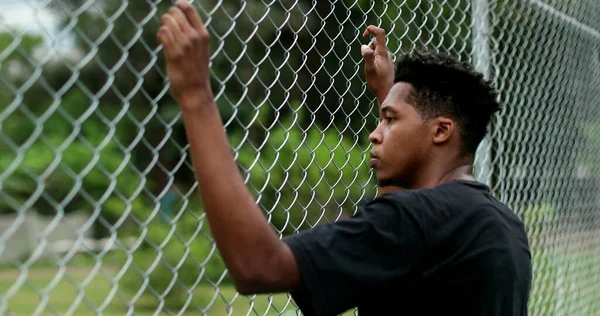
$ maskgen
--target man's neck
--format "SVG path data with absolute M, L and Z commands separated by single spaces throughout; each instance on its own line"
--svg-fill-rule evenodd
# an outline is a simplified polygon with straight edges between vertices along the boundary
M 462 180 L 475 181 L 475 179 L 472 173 L 473 165 L 470 163 L 466 164 L 463 164 L 453 169 L 444 176 L 439 182 L 439 184 L 455 180 Z
M 438 170 L 433 175 L 425 177 L 423 181 L 418 181 L 416 185 L 410 188 L 413 189 L 433 187 L 438 185 L 444 183 L 456 180 L 476 181 L 476 180 L 472 173 L 473 166 L 472 159 L 465 159 L 452 164 L 451 167 Z M 378 186 L 378 192 L 377 196 L 380 196 L 384 194 L 397 191 L 406 190 L 407 188 L 405 187 L 390 185 Z

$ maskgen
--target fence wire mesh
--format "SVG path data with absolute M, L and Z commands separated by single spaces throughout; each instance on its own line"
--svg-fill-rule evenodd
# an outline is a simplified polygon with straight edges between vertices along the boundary
M 228 1 L 195 1 L 212 36 L 211 70 L 215 94 L 240 171 L 275 230 L 283 236 L 352 214 L 360 204 L 377 193 L 365 158 L 369 151 L 368 133 L 375 127 L 377 103 L 365 86 L 359 45 L 368 41 L 360 36 L 368 23 L 387 29 L 389 49 L 396 55 L 417 48 L 444 51 L 475 64 L 500 89 L 503 108 L 490 126 L 490 134 L 477 150 L 476 175 L 525 221 L 534 257 L 534 281 L 529 305 L 531 315 L 600 315 L 600 108 L 600 2 L 556 0 L 348 1 L 344 0 Z M 241 315 L 296 314 L 298 310 L 288 295 L 241 296 L 237 294 L 215 247 L 202 210 L 178 106 L 169 95 L 162 54 L 155 37 L 160 15 L 168 9 L 170 1 L 64 0 L 0 1 L 0 261 L 0 315 L 177 314 Z

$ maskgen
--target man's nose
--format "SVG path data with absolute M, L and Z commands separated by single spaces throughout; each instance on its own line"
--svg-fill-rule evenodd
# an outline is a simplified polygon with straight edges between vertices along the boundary
M 379 125 L 377 125 L 377 127 L 370 133 L 369 137 L 369 141 L 374 144 L 381 144 L 382 140 L 382 135 L 380 131 L 379 130 Z

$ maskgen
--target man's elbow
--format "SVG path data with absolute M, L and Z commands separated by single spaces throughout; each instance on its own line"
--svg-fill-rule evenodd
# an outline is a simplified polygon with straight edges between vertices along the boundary
M 290 262 L 290 253 L 284 251 L 278 253 L 262 263 L 251 266 L 247 264 L 237 269 L 236 273 L 232 273 L 234 285 L 237 291 L 243 295 L 247 295 L 273 293 L 290 292 L 294 290 L 299 282 L 299 278 L 295 261 Z
M 280 282 L 277 277 L 278 271 L 276 270 L 267 271 L 261 269 L 253 270 L 246 268 L 244 272 L 238 273 L 233 278 L 233 282 L 238 293 L 245 295 L 261 294 L 278 292 L 280 291 L 279 286 Z
M 242 295 L 251 295 L 258 294 L 256 290 L 249 284 L 245 283 L 235 282 L 235 288 L 238 293 Z
M 265 281 L 260 279 L 256 277 L 239 277 L 234 279 L 234 284 L 237 292 L 243 295 L 248 295 L 261 294 L 265 292 Z

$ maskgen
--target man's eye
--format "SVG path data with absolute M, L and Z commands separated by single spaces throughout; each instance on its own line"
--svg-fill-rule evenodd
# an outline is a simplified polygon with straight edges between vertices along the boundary
M 388 124 L 392 123 L 395 119 L 396 118 L 390 117 L 383 117 L 379 119 L 379 124 L 384 123 L 384 122 Z

